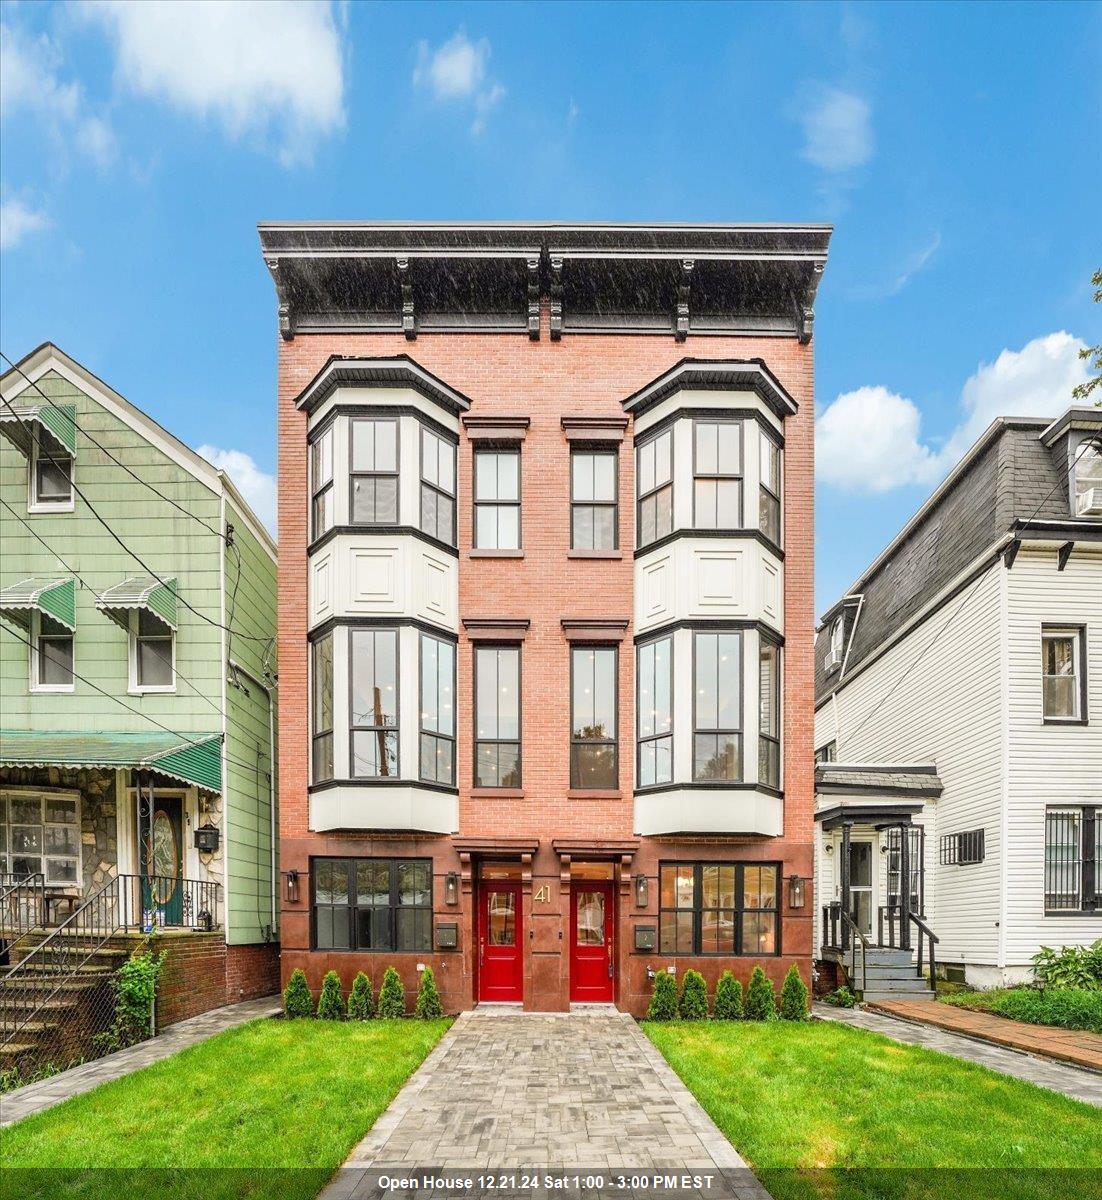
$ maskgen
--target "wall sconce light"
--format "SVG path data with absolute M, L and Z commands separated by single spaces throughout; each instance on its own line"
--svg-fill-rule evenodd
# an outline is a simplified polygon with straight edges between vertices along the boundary
M 806 887 L 809 880 L 794 874 L 789 879 L 789 906 L 793 909 L 799 909 L 804 907 L 806 903 Z
M 832 855 L 834 851 L 834 846 L 832 842 L 826 842 L 824 846 L 824 850 L 827 855 Z
M 299 872 L 295 870 L 284 871 L 285 885 L 285 898 L 288 903 L 298 903 L 299 899 Z
M 644 908 L 648 907 L 649 895 L 649 884 L 647 876 L 642 873 L 635 875 L 635 899 L 637 907 Z
M 445 876 L 444 889 L 444 900 L 447 905 L 457 905 L 459 898 L 459 878 L 457 872 L 450 872 Z

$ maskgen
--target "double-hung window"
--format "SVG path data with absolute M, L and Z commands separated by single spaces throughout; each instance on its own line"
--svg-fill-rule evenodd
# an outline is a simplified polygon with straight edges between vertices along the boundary
M 637 471 L 637 543 L 641 548 L 670 533 L 673 526 L 673 439 L 672 430 L 668 429 L 636 447 Z
M 80 882 L 80 810 L 76 797 L 0 792 L 0 872 L 20 877 L 42 873 L 46 885 L 68 885 Z
M 311 444 L 311 537 L 316 539 L 333 527 L 334 518 L 333 429 L 331 425 Z
M 814 760 L 816 764 L 825 764 L 835 762 L 837 757 L 837 745 L 836 741 L 832 739 L 815 750 Z
M 617 454 L 613 452 L 575 451 L 571 455 L 571 549 L 612 550 L 618 545 L 617 513 Z
M 311 775 L 313 784 L 331 780 L 334 775 L 334 758 L 333 735 L 334 720 L 333 701 L 333 638 L 330 632 L 313 643 L 311 653 Z
M 398 633 L 396 629 L 351 629 L 351 773 L 353 778 L 393 778 L 398 776 Z
M 427 428 L 421 428 L 421 492 L 420 503 L 422 531 L 450 545 L 455 545 L 456 539 L 455 513 L 456 509 L 456 446 Z
M 72 691 L 74 687 L 74 634 L 70 629 L 43 612 L 34 612 L 32 616 L 31 688 L 35 691 Z
M 354 524 L 391 525 L 398 523 L 398 424 L 395 419 L 356 419 L 351 422 L 351 519 Z
M 759 526 L 762 533 L 778 547 L 781 542 L 781 449 L 768 436 L 760 432 Z
M 175 635 L 173 630 L 148 609 L 140 608 L 131 613 L 130 639 L 131 643 L 131 688 L 136 691 L 171 691 L 175 689 Z
M 640 646 L 637 651 L 637 685 L 638 691 L 637 714 L 638 736 L 637 763 L 637 786 L 646 787 L 671 782 L 673 777 L 672 728 L 672 638 L 664 637 Z
M 742 642 L 740 633 L 695 632 L 694 637 L 694 710 L 693 777 L 695 781 L 739 781 L 742 777 Z
M 1073 513 L 1076 517 L 1087 516 L 1096 516 L 1102 513 L 1102 439 L 1098 439 L 1091 446 L 1081 446 L 1077 453 L 1074 469 L 1074 498 Z
M 1102 885 L 1102 806 L 1050 807 L 1045 814 L 1044 873 L 1044 907 L 1046 912 L 1094 912 L 1098 910 Z
M 572 706 L 570 769 L 570 786 L 575 789 L 614 789 L 618 784 L 617 727 L 617 670 L 618 650 L 613 647 L 573 646 L 571 652 Z
M 758 779 L 761 784 L 776 789 L 780 789 L 780 647 L 763 635 L 760 640 L 759 657 L 759 726 Z
M 478 646 L 475 650 L 475 745 L 474 786 L 484 788 L 519 788 L 521 784 L 520 671 L 520 646 Z
M 779 952 L 779 871 L 776 864 L 689 862 L 660 864 L 659 952 L 670 955 L 771 955 Z
M 455 702 L 456 668 L 455 643 L 423 633 L 419 636 L 421 661 L 419 776 L 424 781 L 451 786 L 455 784 Z
M 475 519 L 474 546 L 480 549 L 515 550 L 520 549 L 520 455 L 517 449 L 480 449 L 475 452 L 474 461 L 475 486 L 474 493 Z
M 1084 668 L 1085 630 L 1081 627 L 1065 627 L 1061 628 L 1045 626 L 1042 630 L 1042 687 L 1043 717 L 1046 722 L 1080 722 L 1086 719 L 1085 702 L 1086 694 Z
M 356 950 L 426 952 L 432 947 L 432 865 L 429 859 L 314 858 L 311 865 L 314 947 L 319 950 Z
M 48 508 L 67 509 L 73 506 L 73 457 L 55 447 L 44 445 L 36 430 L 31 437 L 31 457 L 29 477 L 29 503 L 32 508 Z
M 735 421 L 697 420 L 694 424 L 694 526 L 699 529 L 733 529 L 742 526 L 742 473 L 741 424 Z

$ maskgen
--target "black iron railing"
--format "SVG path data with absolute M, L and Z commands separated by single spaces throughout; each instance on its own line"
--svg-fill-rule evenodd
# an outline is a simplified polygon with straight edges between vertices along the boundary
M 923 947 L 924 941 L 928 943 L 929 980 L 931 988 L 936 992 L 936 971 L 935 948 L 939 940 L 930 927 L 923 918 L 913 912 L 908 914 L 910 922 L 915 925 L 918 931 L 917 962 L 918 976 L 923 977 Z
M 45 883 L 43 874 L 16 875 L 4 872 L 0 877 L 0 974 L 9 968 L 12 950 L 20 940 L 43 928 L 47 917 Z
M 857 981 L 857 956 L 860 951 L 861 963 L 860 978 L 862 991 L 866 990 L 867 980 L 867 951 L 871 946 L 870 940 L 859 927 L 852 915 L 845 910 L 838 900 L 824 906 L 822 912 L 822 947 L 842 952 L 843 958 L 849 956 L 848 970 L 851 981 Z

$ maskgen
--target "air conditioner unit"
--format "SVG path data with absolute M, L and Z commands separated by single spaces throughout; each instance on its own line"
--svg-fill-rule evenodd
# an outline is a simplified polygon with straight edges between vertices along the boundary
M 841 655 L 836 652 L 834 648 L 829 648 L 825 662 L 825 670 L 829 672 L 838 668 L 841 664 Z
M 1102 487 L 1094 487 L 1085 490 L 1077 496 L 1076 516 L 1102 516 Z

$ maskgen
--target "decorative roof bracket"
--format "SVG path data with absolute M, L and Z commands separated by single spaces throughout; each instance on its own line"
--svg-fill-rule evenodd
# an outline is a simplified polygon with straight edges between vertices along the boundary
M 550 331 L 551 341 L 561 340 L 563 323 L 562 302 L 562 269 L 564 260 L 561 255 L 554 255 L 550 258 L 552 277 L 550 292 Z
M 680 274 L 677 291 L 677 301 L 675 315 L 675 340 L 679 342 L 685 341 L 689 331 L 690 313 L 690 296 L 692 272 L 695 264 L 693 259 L 682 259 L 680 265 Z
M 401 290 L 402 310 L 402 329 L 407 340 L 415 340 L 417 335 L 416 320 L 413 291 L 408 258 L 397 258 L 396 263 Z
M 280 334 L 283 339 L 288 341 L 294 339 L 294 320 L 289 298 L 279 272 L 280 264 L 278 258 L 265 258 L 265 263 L 273 279 L 276 289 L 278 304 L 278 325 Z
M 797 321 L 798 339 L 801 344 L 808 344 L 812 337 L 814 321 L 814 304 L 818 287 L 822 277 L 825 265 L 822 261 L 812 265 L 812 274 L 805 294 L 797 303 Z
M 527 257 L 527 327 L 530 340 L 539 340 L 540 336 L 540 256 Z

